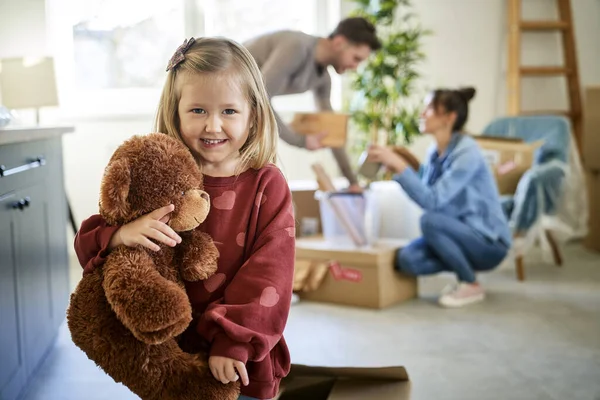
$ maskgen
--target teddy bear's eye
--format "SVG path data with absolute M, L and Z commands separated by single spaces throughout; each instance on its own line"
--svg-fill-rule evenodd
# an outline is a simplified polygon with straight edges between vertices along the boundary
M 185 195 L 185 191 L 182 191 L 181 194 L 183 197 Z

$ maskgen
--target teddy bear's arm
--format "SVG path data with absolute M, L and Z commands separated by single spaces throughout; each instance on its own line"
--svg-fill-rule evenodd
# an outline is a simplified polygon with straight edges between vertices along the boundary
M 103 286 L 107 300 L 120 321 L 140 340 L 149 344 L 156 344 L 182 333 L 191 321 L 191 307 L 185 290 L 175 283 L 166 279 L 158 272 L 150 255 L 143 249 L 120 246 L 111 253 L 103 267 Z
M 206 233 L 195 230 L 184 237 L 178 249 L 181 253 L 181 273 L 184 280 L 190 281 L 205 280 L 216 272 L 219 253 L 211 237 Z

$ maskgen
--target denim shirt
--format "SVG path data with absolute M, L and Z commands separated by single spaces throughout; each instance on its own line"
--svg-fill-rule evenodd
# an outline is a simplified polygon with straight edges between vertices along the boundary
M 432 147 L 425 162 L 417 172 L 408 167 L 401 173 L 394 176 L 394 180 L 400 184 L 409 197 L 426 211 L 436 212 L 455 217 L 493 241 L 500 240 L 509 247 L 511 243 L 511 235 L 507 219 L 501 206 L 499 193 L 491 170 L 484 158 L 482 152 L 474 139 L 462 134 L 454 133 L 444 154 L 438 155 L 436 145 Z

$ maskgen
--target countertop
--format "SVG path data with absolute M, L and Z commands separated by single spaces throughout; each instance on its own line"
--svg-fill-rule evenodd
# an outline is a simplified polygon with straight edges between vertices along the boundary
M 74 126 L 40 126 L 38 127 L 34 126 L 12 127 L 9 126 L 4 128 L 0 128 L 0 146 L 10 144 L 31 141 L 47 139 L 63 135 L 64 134 L 74 132 Z

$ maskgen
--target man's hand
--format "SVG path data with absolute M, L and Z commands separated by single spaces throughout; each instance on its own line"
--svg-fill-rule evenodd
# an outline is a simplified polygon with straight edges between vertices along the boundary
M 363 188 L 358 184 L 354 183 L 356 184 L 352 184 L 347 188 L 347 192 L 352 193 L 361 193 L 363 192 Z
M 368 150 L 368 161 L 379 162 L 386 166 L 391 172 L 395 173 L 399 173 L 403 171 L 408 165 L 404 159 L 393 151 L 391 148 L 382 146 L 372 145 Z
M 325 132 L 321 132 L 323 133 L 308 135 L 306 136 L 305 145 L 306 149 L 311 151 L 323 148 L 322 141 L 322 139 L 326 137 L 327 133 Z
M 217 356 L 211 356 L 209 359 L 209 367 L 214 377 L 223 384 L 227 384 L 231 382 L 236 382 L 241 377 L 243 386 L 247 386 L 249 384 L 249 380 L 245 364 L 239 361 L 230 358 Z

